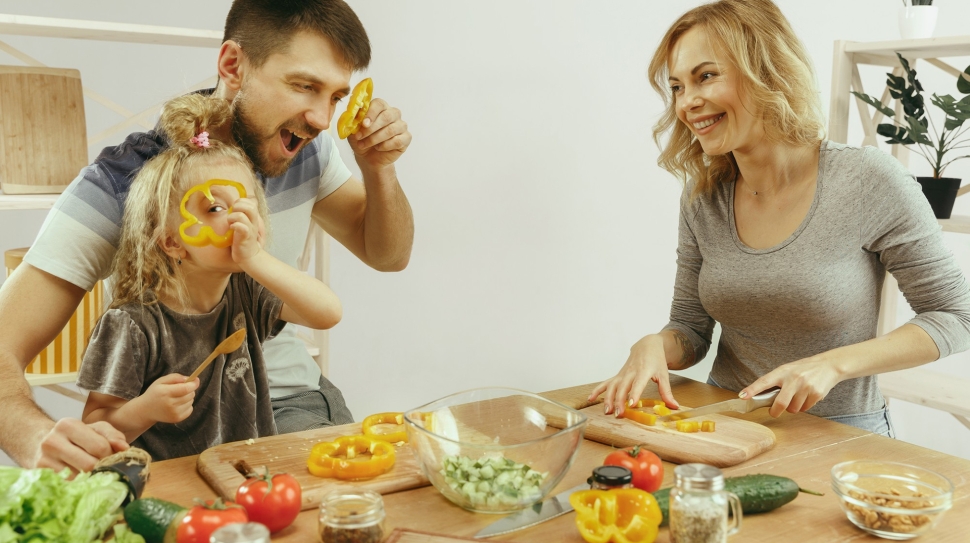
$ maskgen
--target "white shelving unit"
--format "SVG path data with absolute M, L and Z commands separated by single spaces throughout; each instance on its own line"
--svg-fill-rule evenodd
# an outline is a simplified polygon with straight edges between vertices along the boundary
M 30 66 L 44 66 L 38 60 L 2 41 L 3 35 L 14 35 L 192 47 L 217 48 L 222 45 L 222 31 L 42 17 L 0 14 L 0 50 Z M 317 226 L 312 226 L 306 241 L 302 263 L 305 271 L 312 262 L 315 276 L 325 282 L 329 282 L 329 236 Z M 140 112 L 133 113 L 90 89 L 84 88 L 85 96 L 124 116 L 125 120 L 93 137 L 89 134 L 89 142 L 98 142 L 104 135 L 137 125 L 152 126 L 146 122 L 153 117 L 162 104 L 156 104 Z M 8 210 L 50 210 L 60 194 L 12 195 L 0 193 L 0 212 Z M 327 331 L 310 331 L 299 335 L 306 344 L 308 353 L 313 357 L 325 375 L 328 374 L 328 348 L 329 336 Z M 43 386 L 74 398 L 79 394 L 56 384 L 75 381 L 75 373 L 56 374 L 27 374 L 28 382 L 33 386 Z M 186 92 L 214 84 L 215 77 L 183 90 Z
M 940 59 L 970 55 L 970 36 L 948 37 L 863 43 L 837 40 L 834 45 L 832 89 L 829 116 L 829 139 L 847 144 L 849 120 L 850 91 L 865 92 L 858 65 L 873 65 L 891 68 L 896 75 L 902 75 L 903 71 L 896 54 L 900 54 L 913 65 L 919 59 L 955 77 L 961 77 L 963 72 Z M 965 393 L 954 392 L 970 388 L 970 382 L 955 376 L 937 374 L 920 367 L 880 375 L 880 386 L 885 396 L 928 406 L 948 412 L 970 429 L 970 404 Z M 883 335 L 895 329 L 898 294 L 898 284 L 892 276 L 887 274 L 881 298 L 878 334 Z M 865 135 L 862 144 L 876 146 L 878 142 L 876 128 L 884 116 L 857 98 L 857 107 Z M 944 231 L 970 234 L 970 216 L 952 216 L 938 221 Z M 904 145 L 892 145 L 892 155 L 908 166 L 909 151 Z M 959 188 L 958 197 L 970 193 L 970 181 Z M 879 100 L 885 104 L 890 97 L 887 87 Z M 901 115 L 901 105 L 896 101 L 896 116 Z

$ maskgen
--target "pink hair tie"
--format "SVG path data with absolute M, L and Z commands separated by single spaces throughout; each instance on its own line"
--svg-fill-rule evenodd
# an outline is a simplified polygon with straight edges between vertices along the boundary
M 198 135 L 191 138 L 190 142 L 198 147 L 203 148 L 210 148 L 210 143 L 208 138 L 209 134 L 207 131 L 202 131 Z

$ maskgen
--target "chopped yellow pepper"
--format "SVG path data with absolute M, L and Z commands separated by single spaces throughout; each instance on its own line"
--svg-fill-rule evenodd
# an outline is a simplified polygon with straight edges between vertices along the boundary
M 699 423 L 697 421 L 687 420 L 682 421 L 676 421 L 676 430 L 679 432 L 691 433 L 695 433 L 699 431 L 700 427 Z
M 715 421 L 705 420 L 701 422 L 701 432 L 715 432 Z
M 397 412 L 389 412 L 371 415 L 365 418 L 362 424 L 362 431 L 364 435 L 379 440 L 391 443 L 406 442 L 408 441 L 407 433 L 403 425 L 403 413 Z M 377 425 L 383 424 L 393 424 L 399 426 L 392 432 L 378 431 Z
M 659 416 L 665 416 L 671 414 L 672 410 L 665 406 L 667 405 L 660 403 L 662 404 L 656 405 L 653 408 L 654 412 Z
M 362 435 L 338 437 L 335 441 L 318 443 L 312 449 L 307 463 L 309 471 L 315 476 L 324 477 L 332 477 L 345 480 L 354 480 L 369 479 L 385 473 L 393 467 L 395 460 L 394 447 L 390 443 Z
M 647 413 L 642 411 L 638 411 L 633 409 L 628 409 L 623 412 L 622 418 L 627 418 L 645 425 L 651 426 L 655 425 L 658 418 L 656 414 Z
M 651 493 L 635 488 L 624 488 L 607 490 L 585 490 L 576 492 L 570 495 L 570 502 L 577 513 L 576 524 L 581 536 L 589 543 L 651 543 L 655 541 L 662 516 L 658 503 Z

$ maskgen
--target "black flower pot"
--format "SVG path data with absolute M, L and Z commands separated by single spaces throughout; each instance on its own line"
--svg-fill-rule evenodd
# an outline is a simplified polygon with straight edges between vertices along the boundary
M 961 184 L 961 179 L 949 178 L 917 177 L 917 180 L 920 184 L 924 195 L 930 203 L 935 215 L 939 219 L 946 219 L 950 218 L 956 197 Z

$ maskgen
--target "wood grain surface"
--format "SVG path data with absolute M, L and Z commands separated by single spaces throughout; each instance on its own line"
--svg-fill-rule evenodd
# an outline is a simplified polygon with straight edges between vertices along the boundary
M 390 471 L 373 479 L 361 481 L 343 481 L 335 479 L 317 477 L 309 473 L 306 462 L 314 444 L 324 441 L 331 441 L 341 436 L 361 434 L 361 426 L 358 422 L 345 425 L 256 439 L 252 444 L 245 442 L 233 442 L 210 448 L 198 456 L 197 467 L 199 473 L 218 495 L 226 499 L 234 499 L 236 491 L 246 478 L 234 467 L 238 461 L 243 460 L 254 468 L 266 467 L 273 473 L 288 473 L 294 476 L 302 487 L 303 510 L 318 508 L 324 495 L 337 488 L 346 487 L 366 488 L 382 494 L 415 488 L 431 484 L 422 472 L 417 459 L 408 445 L 397 447 L 395 464 Z

